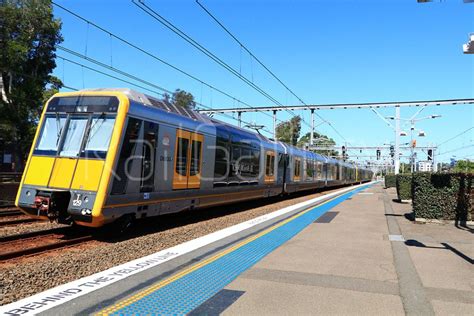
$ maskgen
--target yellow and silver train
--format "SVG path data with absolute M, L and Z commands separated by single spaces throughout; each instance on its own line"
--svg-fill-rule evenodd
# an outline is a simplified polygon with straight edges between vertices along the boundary
M 209 117 L 129 89 L 98 89 L 67 93 L 57 93 L 45 105 L 28 159 L 15 204 L 26 213 L 36 217 L 71 224 L 98 227 L 119 220 L 127 224 L 135 219 L 252 199 L 263 198 L 297 191 L 371 181 L 372 171 L 294 147 L 216 120 Z

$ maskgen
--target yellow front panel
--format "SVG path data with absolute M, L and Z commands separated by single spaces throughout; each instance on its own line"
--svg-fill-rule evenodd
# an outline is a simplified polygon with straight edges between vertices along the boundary
M 62 188 L 69 189 L 76 165 L 77 159 L 65 158 L 56 158 L 56 159 L 49 183 L 49 187 L 58 188 Z
M 46 187 L 48 183 L 50 177 L 54 162 L 55 158 L 53 157 L 49 157 L 31 156 L 31 160 L 30 160 L 24 182 L 24 184 L 42 186 Z
M 78 163 L 76 170 L 71 188 L 74 189 L 84 190 L 91 191 L 97 191 L 100 181 L 104 164 L 104 161 L 100 160 L 92 160 L 80 159 Z

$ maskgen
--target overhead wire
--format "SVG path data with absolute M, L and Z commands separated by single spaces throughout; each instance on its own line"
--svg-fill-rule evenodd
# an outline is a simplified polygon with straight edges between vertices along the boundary
M 153 90 L 144 86 L 122 78 L 113 75 L 94 68 L 88 66 L 60 55 L 56 56 L 63 60 L 89 70 L 100 74 L 126 83 L 142 89 L 159 95 L 164 96 L 164 93 Z M 132 75 L 128 73 L 99 62 L 96 64 L 109 70 L 116 72 L 128 77 L 133 80 L 136 76 Z M 162 91 L 166 93 L 172 93 L 171 91 L 165 88 L 156 85 L 152 83 L 145 80 L 140 79 L 140 82 L 153 87 Z M 213 109 L 206 105 L 199 102 L 195 102 L 198 106 L 209 109 Z M 228 118 L 238 120 L 232 116 L 224 113 L 218 113 L 221 115 Z M 266 129 L 260 129 L 270 135 L 273 133 Z M 240 121 L 244 123 L 249 125 L 252 123 L 242 120 Z M 88 57 L 82 58 L 89 61 L 94 60 Z M 78 58 L 82 54 L 75 52 Z
M 281 106 L 283 105 L 277 100 L 259 86 L 254 83 L 244 76 L 238 71 L 224 61 L 206 48 L 188 35 L 145 3 L 143 0 L 132 0 L 132 3 L 136 5 L 139 8 L 161 24 L 177 35 L 197 49 L 212 60 L 225 69 L 244 82 L 258 92 L 274 103 Z M 311 126 L 305 121 L 302 117 L 302 120 L 306 125 Z M 258 107 L 253 107 L 253 109 L 258 109 Z
M 460 147 L 450 150 L 443 152 L 437 155 L 438 156 L 444 155 L 445 154 L 454 152 L 464 149 L 474 147 L 474 144 L 469 144 L 471 145 L 467 145 Z
M 131 47 L 167 66 L 180 73 L 194 80 L 227 97 L 252 109 L 258 109 L 258 107 L 251 106 L 251 105 L 230 94 L 203 80 L 168 62 L 131 42 L 108 30 L 100 26 L 92 21 L 85 18 L 63 6 L 53 1 L 52 0 L 52 4 L 86 23 L 107 34 L 112 38 L 116 39 L 130 47 Z M 273 117 L 267 113 L 262 111 L 262 113 L 270 117 Z M 112 56 L 111 58 L 111 66 L 112 64 Z M 277 120 L 281 121 L 280 119 Z
M 451 138 L 450 138 L 445 141 L 444 141 L 437 145 L 437 147 L 438 147 L 449 142 L 450 141 L 464 134 L 473 129 L 474 129 L 474 126 L 471 127 L 465 130 Z
M 251 87 L 276 104 L 282 105 L 278 101 L 266 92 L 261 88 L 253 83 L 244 76 L 241 75 L 238 70 L 235 69 L 213 53 L 192 38 L 172 23 L 166 19 L 149 6 L 142 0 L 132 0 L 133 5 L 134 4 L 144 12 L 187 42 L 207 56 L 214 61 L 219 65 L 233 74 Z
M 211 13 L 199 0 L 194 0 L 218 25 L 235 41 L 256 61 L 274 78 L 289 92 L 301 102 L 305 105 L 308 105 L 291 89 L 271 70 L 236 37 L 223 23 L 218 20 L 216 16 Z M 330 126 L 343 140 L 347 141 L 332 124 L 316 112 L 315 113 L 319 118 Z M 311 126 L 302 118 L 303 122 L 311 128 Z M 143 0 L 139 0 L 140 2 Z
M 252 58 L 256 61 L 274 78 L 287 90 L 301 102 L 304 103 L 304 101 L 299 97 L 273 72 L 258 58 L 254 54 L 226 27 L 202 4 L 198 0 L 194 0 L 199 6 L 201 8 L 224 30 L 227 34 L 239 44 L 241 49 L 243 48 Z M 293 115 L 294 115 L 291 110 L 287 110 Z

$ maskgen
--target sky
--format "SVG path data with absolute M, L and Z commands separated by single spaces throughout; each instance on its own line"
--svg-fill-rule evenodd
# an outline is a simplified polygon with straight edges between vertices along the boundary
M 414 0 L 330 0 L 322 1 L 284 0 L 236 1 L 200 0 L 253 54 L 299 97 L 294 96 L 254 60 L 213 21 L 193 0 L 157 1 L 146 0 L 145 3 L 281 104 L 290 105 L 301 104 L 298 98 L 309 104 L 380 102 L 474 98 L 474 55 L 463 54 L 462 46 L 474 30 L 474 4 L 464 4 L 462 0 L 448 0 L 419 4 Z M 154 86 L 127 79 L 128 83 L 94 72 L 71 61 L 123 78 L 123 76 L 59 49 L 55 73 L 65 85 L 79 89 L 113 87 L 131 88 L 155 96 L 163 92 L 159 87 L 172 91 L 180 89 L 192 92 L 197 102 L 212 108 L 246 107 L 239 100 L 253 106 L 271 106 L 276 104 L 226 70 L 147 14 L 129 0 L 81 1 L 55 0 L 59 4 L 154 55 L 234 97 L 230 98 L 182 74 L 151 57 L 122 43 L 118 40 L 78 19 L 57 6 L 53 6 L 55 16 L 61 19 L 64 41 L 61 46 L 147 81 Z M 428 107 L 417 118 L 436 114 L 442 117 L 418 121 L 415 129 L 425 131 L 426 137 L 416 137 L 418 146 L 440 145 L 435 159 L 446 162 L 452 159 L 474 158 L 474 127 L 473 105 L 456 106 Z M 370 109 L 316 111 L 322 118 L 316 117 L 316 131 L 333 138 L 339 146 L 382 146 L 394 142 L 395 132 Z M 272 131 L 272 117 L 259 112 L 242 114 L 243 121 L 265 125 L 266 130 Z M 310 111 L 293 112 L 278 112 L 279 121 L 287 120 L 296 113 L 304 118 L 301 135 L 309 132 Z M 348 152 L 352 159 L 364 160 L 375 155 L 375 150 L 353 151 Z M 418 108 L 401 108 L 401 118 L 410 118 Z M 381 116 L 393 116 L 395 109 L 379 109 Z M 236 125 L 236 120 L 218 115 L 219 119 Z M 410 135 L 410 126 L 402 123 L 402 129 Z M 419 160 L 426 160 L 426 153 L 419 152 Z M 401 137 L 401 143 L 409 142 L 411 137 Z M 406 161 L 409 152 L 403 152 L 402 162 Z M 265 130 L 261 133 L 271 137 Z

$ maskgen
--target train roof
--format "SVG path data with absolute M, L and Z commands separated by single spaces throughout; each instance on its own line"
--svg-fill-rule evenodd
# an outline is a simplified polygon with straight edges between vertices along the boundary
M 272 149 L 276 149 L 282 153 L 286 147 L 287 152 L 291 154 L 296 154 L 303 157 L 315 160 L 328 162 L 345 166 L 350 167 L 354 166 L 355 164 L 328 157 L 317 153 L 312 152 L 278 141 L 266 137 L 258 133 L 224 122 L 192 110 L 174 105 L 169 102 L 162 100 L 129 88 L 99 88 L 95 89 L 83 89 L 78 92 L 95 91 L 115 91 L 124 93 L 129 99 L 145 106 L 161 110 L 165 112 L 181 116 L 195 122 L 223 127 L 233 134 L 239 134 L 251 140 L 257 140 L 261 142 L 265 148 Z

